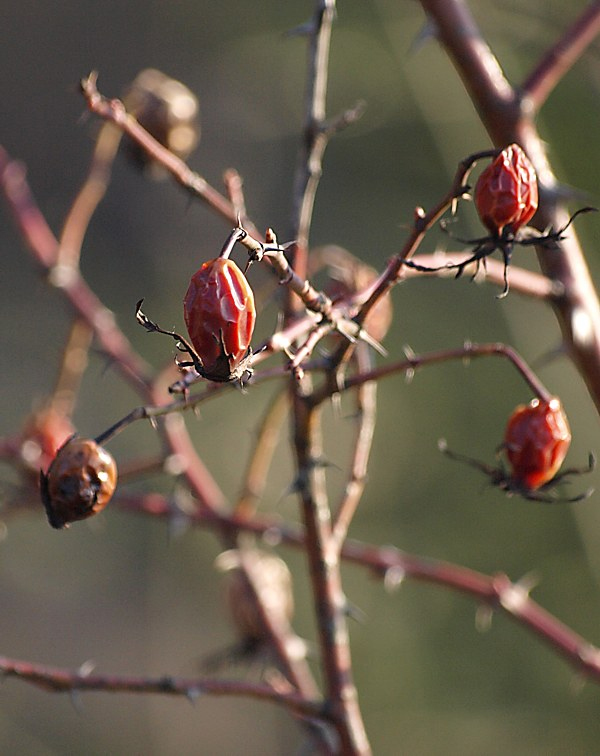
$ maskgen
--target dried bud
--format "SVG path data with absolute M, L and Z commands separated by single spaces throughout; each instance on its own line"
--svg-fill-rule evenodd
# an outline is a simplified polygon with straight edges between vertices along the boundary
M 233 622 L 240 636 L 244 641 L 259 642 L 267 637 L 263 616 L 263 611 L 274 626 L 281 630 L 289 630 L 294 608 L 291 574 L 285 562 L 278 557 L 269 553 L 254 549 L 241 551 L 227 551 L 219 556 L 216 563 L 217 567 L 227 571 L 226 598 Z M 257 604 L 254 594 L 259 597 L 262 611 Z
M 566 416 L 557 397 L 553 397 L 547 401 L 535 398 L 527 405 L 519 405 L 512 414 L 507 425 L 504 442 L 507 456 L 512 469 L 511 480 L 518 486 L 530 491 L 536 490 L 554 478 L 566 456 L 571 440 L 571 435 Z
M 482 173 L 477 181 L 474 198 L 476 207 L 482 223 L 495 235 L 500 236 L 505 228 L 513 234 L 533 217 L 538 205 L 538 189 L 535 169 L 521 148 L 517 144 L 512 144 L 502 151 Z
M 328 245 L 315 249 L 311 254 L 311 276 L 315 273 L 318 268 L 324 267 L 328 268 L 329 281 L 326 286 L 326 292 L 333 299 L 339 299 L 362 290 L 374 282 L 378 275 L 376 270 L 365 264 L 344 248 L 334 245 Z M 386 294 L 377 303 L 369 313 L 366 319 L 365 327 L 369 334 L 378 342 L 382 341 L 391 325 L 392 317 L 392 306 L 390 297 Z
M 74 437 L 69 439 L 58 451 L 46 474 L 40 472 L 40 482 L 42 499 L 50 525 L 57 529 L 67 527 L 69 523 L 87 518 L 101 511 L 110 500 L 116 488 L 117 470 L 113 457 L 93 440 Z
M 123 98 L 126 108 L 155 139 L 180 158 L 186 160 L 197 145 L 200 137 L 199 106 L 196 96 L 182 83 L 155 69 L 144 69 L 133 81 Z M 146 153 L 139 146 L 127 141 L 128 152 L 136 164 L 143 168 L 152 167 Z

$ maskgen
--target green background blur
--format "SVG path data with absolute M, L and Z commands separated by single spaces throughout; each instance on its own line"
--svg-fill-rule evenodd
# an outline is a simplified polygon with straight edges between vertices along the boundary
M 201 99 L 203 136 L 190 165 L 219 187 L 223 170 L 235 166 L 244 177 L 249 214 L 261 228 L 271 224 L 285 240 L 289 227 L 291 187 L 302 115 L 305 44 L 283 33 L 310 17 L 312 2 L 114 2 L 22 0 L 0 10 L 0 143 L 28 167 L 28 178 L 42 210 L 57 233 L 86 170 L 98 123 L 85 117 L 78 78 L 97 68 L 101 92 L 116 97 L 141 68 L 153 66 L 185 82 Z M 508 365 L 492 360 L 423 369 L 409 386 L 400 376 L 383 382 L 369 484 L 351 536 L 457 562 L 485 572 L 506 571 L 513 580 L 533 572 L 541 579 L 533 597 L 592 642 L 600 643 L 600 493 L 580 504 L 550 507 L 502 496 L 473 472 L 441 458 L 435 443 L 443 435 L 452 447 L 491 461 L 510 410 L 531 395 Z M 345 570 L 347 596 L 366 616 L 351 628 L 356 679 L 369 735 L 376 754 L 587 754 L 599 752 L 600 687 L 579 679 L 568 665 L 523 628 L 498 615 L 487 634 L 476 631 L 474 602 L 446 590 L 408 582 L 393 596 L 356 566 Z M 196 531 L 169 538 L 165 525 L 113 511 L 61 533 L 50 530 L 40 511 L 9 519 L 0 548 L 0 654 L 73 669 L 92 658 L 99 673 L 195 675 L 199 658 L 233 640 L 213 563 L 220 545 L 212 534 Z M 329 115 L 365 98 L 368 107 L 361 121 L 329 144 L 317 200 L 311 242 L 342 244 L 380 270 L 402 241 L 415 204 L 430 205 L 445 192 L 459 158 L 490 146 L 456 75 L 436 43 L 413 46 L 424 20 L 419 3 L 399 0 L 340 1 L 332 46 Z M 103 694 L 82 695 L 76 708 L 69 700 L 12 680 L 0 687 L 0 752 L 26 754 L 290 754 L 300 747 L 303 736 L 283 710 L 243 700 L 202 698 L 193 706 L 181 699 Z M 191 273 L 218 250 L 230 229 L 174 185 L 147 181 L 120 160 L 109 192 L 92 222 L 83 253 L 83 272 L 144 358 L 159 367 L 173 348 L 135 325 L 132 307 L 143 295 L 149 313 L 165 325 L 181 326 L 181 299 Z M 475 341 L 506 340 L 534 362 L 559 345 L 558 327 L 544 307 L 513 294 L 499 302 L 493 288 L 456 280 L 410 282 L 394 290 L 395 323 L 385 342 L 393 360 L 407 343 L 418 352 Z M 1 418 L 1 433 L 17 432 L 24 414 L 50 389 L 70 318 L 59 295 L 45 287 L 2 206 L 0 213 Z M 600 156 L 600 48 L 596 45 L 561 83 L 543 111 L 539 126 L 559 178 L 590 195 L 582 204 L 596 203 Z M 517 83 L 585 2 L 472 2 L 477 19 L 510 78 Z M 187 418 L 200 452 L 227 495 L 235 496 L 256 422 L 274 390 L 266 385 L 204 407 L 199 419 Z M 97 353 L 88 371 L 75 421 L 82 435 L 95 435 L 139 403 Z M 540 367 L 540 376 L 563 400 L 575 436 L 568 463 L 583 464 L 591 448 L 600 453 L 597 415 L 577 374 L 564 358 Z M 284 493 L 294 474 L 285 442 L 279 452 L 262 507 L 296 519 L 295 501 Z M 327 414 L 328 479 L 334 496 L 342 484 L 351 422 Z M 315 638 L 303 556 L 281 549 L 294 574 L 298 605 L 297 632 Z M 138 423 L 110 444 L 119 461 L 157 449 L 150 426 Z M 576 222 L 594 275 L 599 281 L 598 217 L 585 215 Z M 465 235 L 481 233 L 468 207 L 457 228 Z M 260 321 L 262 336 L 274 327 L 275 311 L 271 304 Z M 172 483 L 154 477 L 141 485 L 171 494 Z M 531 251 L 519 250 L 514 263 L 535 268 Z M 267 279 L 254 268 L 250 279 L 259 290 Z M 6 491 L 15 482 L 10 469 L 1 468 Z M 423 250 L 443 241 L 434 231 Z

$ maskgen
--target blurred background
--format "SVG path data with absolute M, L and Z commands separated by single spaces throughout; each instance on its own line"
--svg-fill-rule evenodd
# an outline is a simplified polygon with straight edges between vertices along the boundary
M 85 115 L 77 81 L 95 68 L 103 94 L 117 97 L 142 68 L 155 67 L 184 82 L 201 98 L 202 141 L 189 164 L 219 188 L 224 169 L 235 167 L 243 176 L 249 215 L 261 228 L 270 225 L 288 239 L 292 181 L 301 124 L 306 54 L 304 40 L 284 34 L 311 16 L 312 2 L 236 2 L 40 2 L 4 3 L 0 52 L 1 142 L 11 156 L 22 161 L 40 207 L 56 234 L 86 172 L 99 122 Z M 419 372 L 409 385 L 400 376 L 381 382 L 379 416 L 366 494 L 351 529 L 353 537 L 459 563 L 487 573 L 505 571 L 513 580 L 532 573 L 540 580 L 533 597 L 589 640 L 600 644 L 600 492 L 578 505 L 546 506 L 501 495 L 471 470 L 453 464 L 437 452 L 437 438 L 444 436 L 452 448 L 492 461 L 510 411 L 532 397 L 513 369 L 498 359 L 433 367 Z M 351 627 L 355 675 L 369 736 L 376 754 L 588 754 L 598 751 L 600 692 L 523 628 L 498 615 L 486 634 L 475 629 L 476 604 L 461 595 L 408 581 L 393 596 L 357 566 L 345 568 L 346 593 L 366 617 Z M 235 636 L 221 602 L 221 579 L 212 567 L 220 545 L 212 534 L 197 530 L 170 537 L 164 523 L 113 511 L 63 532 L 50 531 L 41 507 L 5 520 L 0 547 L 0 654 L 73 669 L 92 659 L 99 673 L 196 675 L 200 658 L 230 643 Z M 364 98 L 368 106 L 362 119 L 329 144 L 315 209 L 312 244 L 338 243 L 380 270 L 401 245 L 415 205 L 429 206 L 445 192 L 459 159 L 490 144 L 453 69 L 436 43 L 416 44 L 424 19 L 418 2 L 340 2 L 333 36 L 328 109 L 330 116 Z M 0 690 L 0 752 L 23 754 L 289 754 L 301 747 L 302 735 L 283 709 L 239 699 L 204 697 L 194 703 L 161 697 L 85 693 L 76 702 L 9 679 Z M 145 296 L 147 312 L 164 325 L 182 328 L 181 301 L 191 273 L 219 250 L 230 228 L 170 182 L 151 182 L 119 159 L 108 194 L 93 219 L 83 249 L 82 271 L 143 357 L 158 368 L 171 357 L 172 345 L 135 325 L 134 302 Z M 495 289 L 461 280 L 407 282 L 393 292 L 394 324 L 385 342 L 391 359 L 401 358 L 405 343 L 418 352 L 476 341 L 507 340 L 534 364 L 559 345 L 559 331 L 550 312 L 515 293 L 498 302 Z M 24 417 L 51 390 L 70 316 L 58 293 L 45 286 L 2 205 L 0 209 L 1 434 L 18 433 Z M 600 89 L 600 46 L 598 42 L 563 80 L 542 112 L 539 127 L 560 180 L 586 193 L 584 204 L 598 204 Z M 472 9 L 509 78 L 518 83 L 586 2 L 479 0 Z M 204 406 L 198 418 L 186 417 L 201 455 L 228 496 L 236 496 L 256 422 L 274 394 L 272 384 Z M 94 436 L 140 403 L 98 353 L 93 354 L 74 419 L 81 434 Z M 562 398 L 574 434 L 568 464 L 584 464 L 589 450 L 600 451 L 597 414 L 577 373 L 560 357 L 540 367 L 541 378 Z M 297 519 L 295 500 L 285 493 L 294 475 L 288 449 L 281 443 L 261 509 Z M 350 404 L 340 418 L 327 413 L 326 449 L 332 495 L 341 489 L 348 450 L 338 439 L 351 435 Z M 295 628 L 302 636 L 314 640 L 311 602 L 302 554 L 278 549 L 293 570 L 298 607 Z M 157 449 L 151 426 L 137 423 L 109 446 L 120 462 Z M 595 279 L 600 281 L 597 216 L 582 216 L 576 223 Z M 464 209 L 456 231 L 464 236 L 481 234 L 470 208 Z M 273 330 L 277 310 L 271 300 L 260 315 L 259 337 Z M 171 494 L 173 482 L 157 476 L 137 485 Z M 517 250 L 514 264 L 536 269 L 532 251 Z M 2 466 L 4 495 L 14 495 L 14 474 Z M 257 265 L 249 275 L 258 291 L 269 282 Z M 433 231 L 422 252 L 447 242 Z

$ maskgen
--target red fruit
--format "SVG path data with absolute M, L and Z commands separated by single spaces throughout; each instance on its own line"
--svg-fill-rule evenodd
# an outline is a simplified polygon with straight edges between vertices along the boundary
M 520 488 L 531 491 L 538 489 L 554 478 L 566 455 L 571 441 L 570 429 L 559 399 L 553 396 L 548 402 L 535 398 L 527 405 L 520 405 L 515 409 L 508 422 L 504 442 L 506 451 L 512 470 L 511 480 Z
M 85 519 L 101 511 L 111 499 L 116 487 L 117 477 L 116 463 L 111 455 L 93 440 L 71 437 L 58 451 L 46 474 L 40 472 L 40 482 L 42 498 L 50 525 L 55 528 L 62 528 L 74 521 Z
M 244 274 L 232 260 L 220 257 L 207 262 L 193 275 L 184 300 L 184 318 L 192 344 L 201 362 L 205 378 L 216 381 L 228 381 L 236 377 L 243 362 L 247 356 L 256 318 L 253 293 Z
M 502 151 L 482 173 L 477 181 L 474 198 L 478 213 L 483 224 L 495 235 L 500 236 L 505 228 L 513 234 L 531 219 L 538 207 L 538 189 L 535 169 L 521 148 L 517 144 L 512 144 Z

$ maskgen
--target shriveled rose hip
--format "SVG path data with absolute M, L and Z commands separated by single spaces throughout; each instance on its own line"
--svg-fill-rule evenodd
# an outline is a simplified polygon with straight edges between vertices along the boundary
M 42 499 L 50 525 L 58 529 L 67 527 L 69 523 L 87 518 L 101 511 L 111 499 L 116 487 L 117 477 L 117 466 L 112 456 L 92 439 L 86 439 L 73 436 L 59 449 L 46 474 L 40 472 L 40 483 Z
M 481 222 L 496 236 L 501 236 L 505 229 L 513 234 L 532 218 L 538 206 L 538 189 L 535 169 L 521 148 L 516 144 L 511 144 L 501 152 L 489 166 L 480 175 L 475 188 L 474 200 Z

